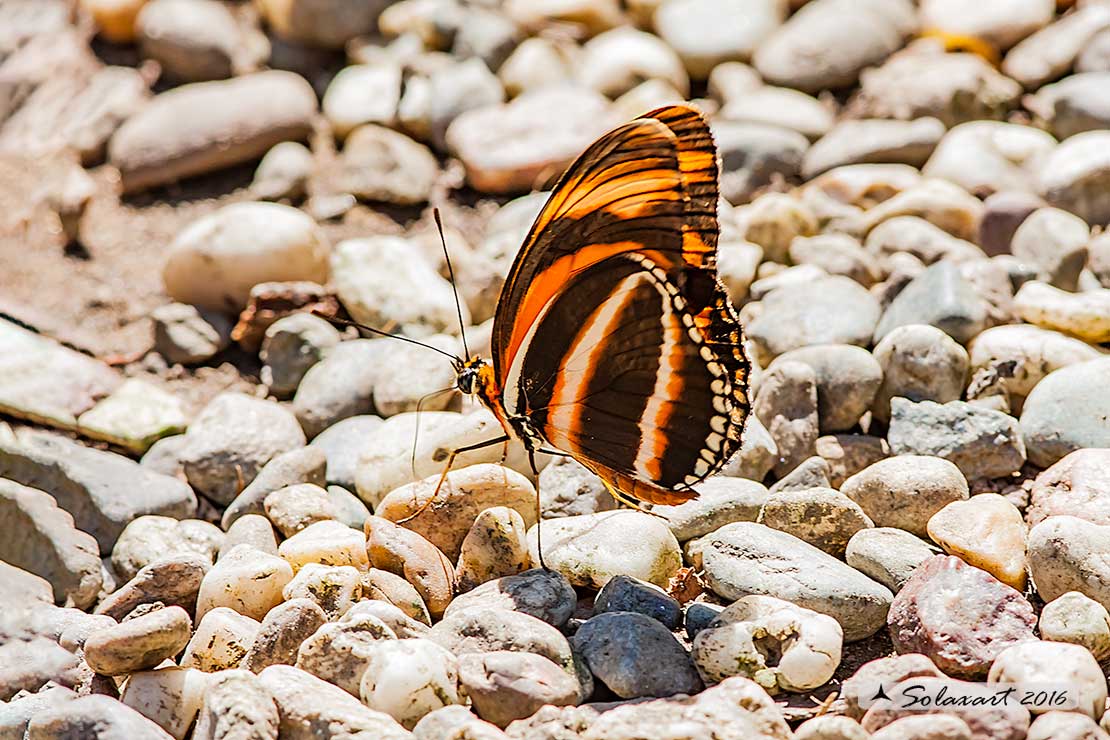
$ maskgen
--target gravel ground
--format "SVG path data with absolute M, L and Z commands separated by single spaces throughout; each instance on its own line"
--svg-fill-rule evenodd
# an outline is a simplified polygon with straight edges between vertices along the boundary
M 500 738 L 876 740 L 1110 738 L 1106 666 L 1110 648 L 1110 254 L 1110 5 L 1103 0 L 918 0 L 334 0 L 0 0 L 0 738 Z M 471 350 L 488 351 L 490 323 L 507 270 L 556 176 L 599 134 L 648 110 L 686 100 L 709 120 L 720 155 L 719 275 L 744 325 L 754 400 L 741 451 L 687 503 L 644 512 L 618 508 L 595 476 L 572 459 L 546 460 L 537 478 L 518 444 L 463 455 L 435 495 L 445 453 L 498 432 L 493 414 L 454 394 L 426 397 L 455 379 L 441 354 L 335 327 L 316 312 L 416 336 L 448 353 L 462 350 L 454 300 L 431 214 L 442 210 Z M 1061 683 L 1073 701 L 1064 712 L 1015 706 L 914 711 L 873 696 L 907 678 L 954 695 L 970 681 Z

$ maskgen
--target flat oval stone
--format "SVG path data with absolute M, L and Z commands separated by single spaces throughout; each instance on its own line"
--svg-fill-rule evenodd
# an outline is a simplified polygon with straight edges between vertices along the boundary
M 828 554 L 789 534 L 756 523 L 736 522 L 686 545 L 689 559 L 696 568 L 704 569 L 707 583 L 722 598 L 733 601 L 750 594 L 774 596 L 835 618 L 843 628 L 845 641 L 856 641 L 872 635 L 882 627 L 893 596 L 888 589 Z

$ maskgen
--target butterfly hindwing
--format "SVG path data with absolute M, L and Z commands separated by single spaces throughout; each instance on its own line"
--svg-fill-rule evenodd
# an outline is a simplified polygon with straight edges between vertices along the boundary
M 493 357 L 506 415 L 525 418 L 554 446 L 570 453 L 627 498 L 658 503 L 677 503 L 694 496 L 689 487 L 719 469 L 737 449 L 748 408 L 746 393 L 748 365 L 742 349 L 740 327 L 715 274 L 717 174 L 712 138 L 701 116 L 689 108 L 673 105 L 618 128 L 598 140 L 569 168 L 540 214 L 511 271 L 495 317 Z

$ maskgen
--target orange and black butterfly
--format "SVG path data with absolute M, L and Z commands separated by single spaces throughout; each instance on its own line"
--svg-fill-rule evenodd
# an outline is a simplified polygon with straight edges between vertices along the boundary
M 463 450 L 520 438 L 533 460 L 537 451 L 569 455 L 599 476 L 617 499 L 627 503 L 676 504 L 696 496 L 692 486 L 720 469 L 738 450 L 749 409 L 748 388 L 749 363 L 743 348 L 741 326 L 717 278 L 715 264 L 718 234 L 716 150 L 707 124 L 694 109 L 672 105 L 652 112 L 603 135 L 568 168 L 537 218 L 512 267 L 501 294 L 494 321 L 491 363 L 478 357 L 456 361 L 458 390 L 477 395 L 502 423 L 507 435 Z

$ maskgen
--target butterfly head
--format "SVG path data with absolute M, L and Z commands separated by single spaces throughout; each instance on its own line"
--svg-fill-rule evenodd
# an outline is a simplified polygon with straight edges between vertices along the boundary
M 458 362 L 455 369 L 457 373 L 456 386 L 462 393 L 469 395 L 482 394 L 489 389 L 494 381 L 493 368 L 486 360 L 480 357 L 474 357 Z

